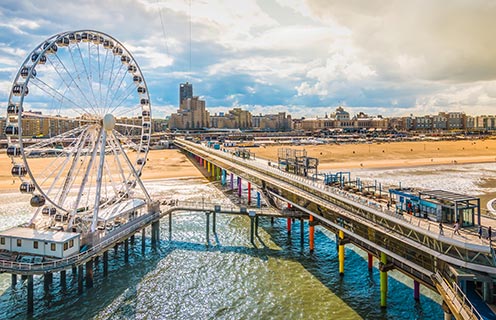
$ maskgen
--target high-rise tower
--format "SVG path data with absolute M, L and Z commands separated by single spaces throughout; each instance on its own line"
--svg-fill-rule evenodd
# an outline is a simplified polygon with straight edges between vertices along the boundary
M 187 82 L 186 83 L 182 83 L 180 84 L 179 93 L 179 106 L 181 106 L 183 102 L 183 100 L 194 97 L 193 96 L 193 89 L 192 84 L 191 84 Z

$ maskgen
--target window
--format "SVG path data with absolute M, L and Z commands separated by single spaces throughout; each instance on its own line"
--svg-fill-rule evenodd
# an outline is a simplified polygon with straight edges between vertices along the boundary
M 50 247 L 51 249 L 51 251 L 55 251 L 56 249 L 56 244 L 55 243 L 51 243 Z
M 20 247 L 22 246 L 22 240 L 21 239 L 17 239 L 17 246 Z
M 72 238 L 69 242 L 69 246 L 71 249 L 74 245 L 74 241 Z
M 34 249 L 38 249 L 38 241 L 34 241 L 33 243 L 33 247 Z
M 64 245 L 64 251 L 68 249 L 68 242 L 65 242 Z
M 3 237 L 0 238 L 0 243 L 1 245 L 5 245 L 5 238 Z

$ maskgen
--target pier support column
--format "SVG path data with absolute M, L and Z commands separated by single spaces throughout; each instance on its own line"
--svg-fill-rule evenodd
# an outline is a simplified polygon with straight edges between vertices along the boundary
M 151 224 L 152 230 L 152 247 L 155 248 L 156 248 L 157 243 L 160 241 L 160 236 L 159 232 L 160 228 L 160 224 L 159 219 Z
M 27 280 L 28 276 L 26 275 L 21 275 L 21 280 L 24 280 L 22 281 Z
M 442 304 L 442 308 L 444 313 L 444 320 L 452 320 L 452 313 L 445 301 L 443 300 Z
M 257 214 L 255 217 L 255 235 L 258 236 L 259 219 L 259 217 Z
M 260 192 L 257 191 L 257 207 L 260 208 L 261 208 L 261 196 Z
M 124 244 L 124 259 L 125 263 L 128 263 L 129 261 L 129 239 L 125 239 Z
M 142 253 L 144 253 L 145 252 L 146 240 L 145 234 L 146 230 L 144 227 L 142 230 L 141 242 L 142 246 L 141 250 L 142 248 Z
M 92 288 L 93 286 L 93 260 L 90 260 L 86 262 L 86 287 L 88 288 Z
M 311 214 L 309 217 L 309 249 L 310 253 L 313 253 L 314 249 L 314 232 L 315 228 L 314 223 L 314 218 Z
M 130 237 L 130 244 L 133 245 L 134 245 L 135 239 L 135 234 L 132 234 Z
M 114 246 L 114 255 L 116 256 L 118 252 L 118 246 L 117 242 Z
M 17 281 L 17 276 L 16 274 L 12 274 L 11 277 L 11 287 L 14 288 L 16 287 Z
M 380 271 L 380 283 L 381 303 L 381 307 L 384 308 L 387 306 L 387 296 L 388 286 L 387 275 L 387 271 Z M 383 266 L 387 264 L 387 257 L 385 253 L 381 252 L 380 260 Z
M 216 171 L 217 167 L 216 166 L 212 164 L 211 169 L 211 177 L 214 179 L 212 180 L 216 180 Z
M 204 159 L 203 160 L 203 167 L 206 168 L 207 168 L 207 164 L 209 162 Z
M 168 219 L 169 225 L 169 240 L 172 240 L 172 212 L 170 212 L 169 215 Z
M 216 232 L 216 212 L 214 212 L 216 211 L 212 212 L 212 231 L 215 236 Z
M 291 218 L 287 218 L 287 230 L 288 236 L 291 232 L 292 219 Z M 289 209 L 293 206 L 289 203 L 287 203 L 287 208 Z
M 30 314 L 32 314 L 34 310 L 34 288 L 33 275 L 29 275 L 28 277 L 27 275 L 27 312 Z
M 252 204 L 251 203 L 251 183 L 249 182 L 247 183 L 248 189 L 248 193 L 247 197 L 248 201 L 248 205 Z
M 209 236 L 210 220 L 210 212 L 207 211 L 206 214 L 206 245 L 209 246 Z
M 250 211 L 249 213 L 250 223 L 250 242 L 255 246 L 254 238 L 255 228 L 255 213 L 254 211 Z
M 238 185 L 237 183 L 238 187 L 238 195 L 241 199 L 242 193 L 242 181 L 241 177 L 238 177 Z
M 221 182 L 222 186 L 225 186 L 226 184 L 227 176 L 226 176 L 227 174 L 225 169 L 222 169 L 221 178 Z
M 60 270 L 60 284 L 62 288 L 65 288 L 66 286 L 66 270 L 62 270 L 61 272 Z
M 419 301 L 420 299 L 420 283 L 418 281 L 414 280 L 414 299 L 415 301 Z
M 72 267 L 72 277 L 75 278 L 77 277 L 77 268 L 74 264 Z
M 53 280 L 53 274 L 50 272 L 45 272 L 44 275 L 44 290 L 47 291 L 49 290 L 50 284 L 52 284 Z
M 339 272 L 342 277 L 344 274 L 344 269 L 345 251 L 344 244 L 341 243 L 341 240 L 344 239 L 344 232 L 341 230 L 339 230 L 338 235 L 339 240 L 338 245 L 338 252 L 339 268 Z
M 368 270 L 371 271 L 372 271 L 373 265 L 373 255 L 370 253 L 368 253 Z
M 77 277 L 78 275 L 78 294 L 82 294 L 83 292 L 83 265 L 79 265 L 78 268 Z
M 298 219 L 300 220 L 300 244 L 303 250 L 304 244 L 304 222 L 303 218 Z
M 234 188 L 234 174 L 232 173 L 230 173 L 230 189 L 233 190 Z
M 103 256 L 103 276 L 106 277 L 108 276 L 108 251 L 104 251 Z

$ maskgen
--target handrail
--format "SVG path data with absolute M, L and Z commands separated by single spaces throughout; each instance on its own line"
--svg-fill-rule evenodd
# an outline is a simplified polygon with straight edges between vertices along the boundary
M 341 206 L 343 205 L 356 209 L 349 211 L 361 215 L 365 212 L 388 220 L 393 223 L 398 224 L 421 234 L 462 250 L 471 250 L 489 256 L 490 254 L 490 245 L 485 245 L 466 242 L 465 239 L 458 239 L 453 234 L 451 237 L 445 236 L 440 240 L 438 235 L 430 230 L 437 230 L 438 226 L 432 222 L 410 217 L 409 221 L 402 216 L 387 210 L 378 203 L 367 198 L 363 197 L 335 188 L 316 183 L 303 177 L 287 173 L 256 161 L 241 159 L 220 150 L 216 150 L 205 146 L 191 143 L 187 141 L 179 140 L 175 141 L 186 150 L 193 153 L 198 152 L 202 153 L 207 159 L 212 158 L 221 161 L 228 161 L 236 165 L 252 169 L 256 173 L 260 173 L 287 183 L 291 186 L 301 189 L 302 191 L 317 192 L 323 200 L 326 200 Z M 490 256 L 488 263 L 478 263 L 478 265 L 485 266 L 494 267 L 495 263 Z M 457 255 L 453 258 L 465 260 L 461 257 Z M 421 226 L 421 224 L 427 224 L 427 226 Z
M 449 298 L 451 303 L 456 304 L 458 303 L 456 312 L 464 317 L 462 319 L 483 319 L 481 315 L 473 305 L 459 286 L 454 282 L 450 285 L 443 277 L 439 272 L 433 273 L 433 277 L 437 281 L 444 291 Z

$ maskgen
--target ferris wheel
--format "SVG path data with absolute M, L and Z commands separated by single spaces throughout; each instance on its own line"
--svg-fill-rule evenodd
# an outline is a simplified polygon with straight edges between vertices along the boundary
M 140 190 L 144 201 L 150 202 L 150 198 L 140 178 L 142 170 L 146 162 L 151 134 L 151 104 L 145 80 L 137 62 L 123 44 L 107 34 L 91 30 L 80 30 L 57 34 L 40 43 L 25 59 L 14 79 L 8 102 L 5 132 L 8 142 L 7 153 L 12 162 L 11 174 L 21 180 L 20 192 L 32 194 L 30 205 L 36 208 L 32 223 L 44 217 L 58 217 L 72 228 L 78 227 L 81 232 L 95 230 L 100 212 L 112 206 L 136 197 Z

